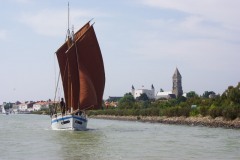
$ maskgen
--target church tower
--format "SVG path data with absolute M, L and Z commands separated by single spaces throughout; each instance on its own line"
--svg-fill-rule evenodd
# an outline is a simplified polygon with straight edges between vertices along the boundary
M 135 89 L 133 85 L 132 86 L 132 92 L 131 92 L 134 97 L 135 97 Z
M 150 94 L 152 95 L 151 99 L 155 99 L 155 95 L 156 97 L 155 93 L 155 89 L 152 83 L 151 89 L 152 93 Z
M 173 84 L 172 93 L 175 94 L 176 98 L 182 96 L 183 92 L 182 87 L 182 77 L 179 71 L 178 72 L 178 68 L 177 67 L 172 78 L 173 80 Z

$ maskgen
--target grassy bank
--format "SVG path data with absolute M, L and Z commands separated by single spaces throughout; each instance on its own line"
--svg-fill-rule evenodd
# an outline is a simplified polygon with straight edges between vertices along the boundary
M 162 109 L 163 108 L 156 108 L 134 109 L 119 109 L 119 108 L 100 110 L 92 110 L 87 113 L 90 118 L 110 119 L 117 120 L 128 120 L 133 121 L 150 122 L 159 123 L 174 124 L 195 125 L 199 125 L 213 127 L 236 128 L 240 128 L 240 120 L 238 112 L 234 112 L 230 114 L 215 113 L 216 111 L 220 112 L 219 108 L 215 109 L 210 107 L 206 108 L 207 107 L 199 107 L 195 108 L 187 107 L 182 107 L 176 106 L 178 107 L 170 107 Z
M 222 117 L 213 118 L 209 116 L 205 117 L 200 116 L 196 117 L 182 117 L 184 116 L 178 117 L 171 117 L 161 116 L 163 117 L 157 116 L 124 116 L 106 115 L 91 115 L 88 117 L 98 119 L 122 120 L 129 121 L 136 121 L 143 122 L 158 123 L 169 124 L 184 125 L 199 126 L 216 127 L 229 128 L 236 129 L 240 129 L 240 118 L 238 118 L 234 120 L 227 120 Z
M 212 106 L 208 107 L 204 106 L 200 106 L 195 108 L 180 106 L 175 106 L 171 107 L 167 107 L 163 108 L 155 107 L 136 109 L 122 109 L 118 108 L 99 110 L 92 110 L 88 111 L 88 115 L 104 115 L 125 116 L 158 116 L 163 117 L 161 116 L 172 117 L 182 117 L 180 116 L 188 117 L 192 117 L 201 116 L 206 117 L 204 116 L 209 116 L 213 118 L 219 117 L 223 117 L 224 120 L 233 120 L 237 118 L 240 118 L 240 108 L 238 107 L 229 107 L 225 108 Z

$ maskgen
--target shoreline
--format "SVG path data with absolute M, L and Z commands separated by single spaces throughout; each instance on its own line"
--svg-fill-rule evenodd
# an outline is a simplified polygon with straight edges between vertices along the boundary
M 216 128 L 220 127 L 220 128 L 239 129 L 240 129 L 240 118 L 238 118 L 234 120 L 226 120 L 222 118 L 224 117 L 217 117 L 214 119 L 209 116 L 205 117 L 200 116 L 196 117 L 168 117 L 148 116 L 122 116 L 102 115 L 96 115 L 94 116 L 89 116 L 89 118 L 98 119 L 114 120 L 129 121 L 147 122 L 154 123 L 170 124 L 181 125 L 198 126 L 202 126 Z

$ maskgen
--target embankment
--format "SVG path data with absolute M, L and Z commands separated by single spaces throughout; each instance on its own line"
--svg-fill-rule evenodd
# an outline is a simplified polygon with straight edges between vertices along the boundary
M 194 117 L 164 117 L 144 116 L 121 116 L 101 115 L 94 115 L 96 116 L 91 116 L 88 118 L 101 119 L 119 120 L 130 121 L 136 121 L 143 122 L 158 123 L 169 124 L 184 125 L 199 126 L 216 127 L 229 128 L 236 129 L 240 129 L 240 119 L 238 118 L 234 120 L 225 120 L 224 118 L 220 117 L 218 117 L 214 119 L 208 116 L 206 117 L 200 117 L 202 116 Z

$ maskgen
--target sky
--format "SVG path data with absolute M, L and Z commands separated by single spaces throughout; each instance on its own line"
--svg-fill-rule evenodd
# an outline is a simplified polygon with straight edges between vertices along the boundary
M 239 19 L 240 13 L 240 0 L 173 0 L 169 1 L 163 0 L 85 0 L 69 0 L 70 6 L 70 25 L 76 30 L 93 18 L 94 26 L 101 50 L 104 62 L 106 78 L 104 100 L 111 96 L 122 96 L 130 91 L 133 84 L 136 90 L 143 87 L 150 90 L 152 83 L 158 92 L 161 88 L 165 91 L 172 91 L 172 76 L 177 66 L 182 76 L 182 86 L 184 92 L 194 91 L 200 95 L 205 91 L 212 91 L 221 94 L 230 86 L 236 86 L 240 80 L 240 23 Z M 10 0 L 1 2 L 0 13 L 0 102 L 31 101 L 54 99 L 56 82 L 59 70 L 55 52 L 65 41 L 67 26 L 67 0 Z M 63 92 L 60 88 L 57 92 L 57 97 L 63 96 Z

